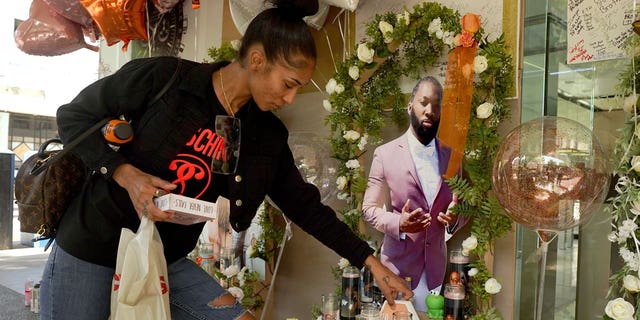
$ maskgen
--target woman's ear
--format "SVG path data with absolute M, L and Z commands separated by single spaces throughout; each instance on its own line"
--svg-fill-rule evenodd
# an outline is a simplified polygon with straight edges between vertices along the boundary
M 250 50 L 248 55 L 249 59 L 249 67 L 253 70 L 263 70 L 266 64 L 266 57 L 263 48 L 260 46 L 253 46 Z

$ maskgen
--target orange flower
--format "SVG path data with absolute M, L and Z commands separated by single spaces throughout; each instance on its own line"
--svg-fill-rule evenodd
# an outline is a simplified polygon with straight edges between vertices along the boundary
M 468 13 L 463 16 L 461 20 L 462 28 L 465 31 L 471 33 L 475 33 L 479 30 L 480 26 L 480 16 L 472 13 Z
M 463 31 L 461 36 L 460 39 L 460 44 L 464 47 L 472 47 L 475 41 L 473 37 L 473 33 L 467 32 L 468 31 Z

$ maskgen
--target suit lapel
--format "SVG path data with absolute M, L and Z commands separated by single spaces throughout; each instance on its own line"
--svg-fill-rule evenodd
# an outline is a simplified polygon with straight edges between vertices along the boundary
M 436 148 L 438 151 L 438 161 L 439 173 L 441 178 L 438 187 L 438 192 L 437 192 L 433 202 L 435 204 L 441 192 L 444 181 L 444 177 L 443 177 L 446 172 L 448 166 L 448 162 L 450 157 L 451 149 L 447 145 L 441 144 L 440 140 L 436 138 Z

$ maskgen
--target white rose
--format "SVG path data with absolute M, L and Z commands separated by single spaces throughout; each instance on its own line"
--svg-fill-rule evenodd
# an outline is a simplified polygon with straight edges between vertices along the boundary
M 623 279 L 623 284 L 624 288 L 630 292 L 634 293 L 636 292 L 640 292 L 640 280 L 638 277 L 631 275 L 626 275 Z
M 348 160 L 345 164 L 346 167 L 350 169 L 356 169 L 360 167 L 360 165 L 359 161 L 355 159 L 350 159 L 352 160 Z
M 612 232 L 608 234 L 607 238 L 609 241 L 614 243 L 618 241 L 617 235 L 616 232 Z
M 628 302 L 622 298 L 616 298 L 616 299 L 609 301 L 605 308 L 605 314 L 615 320 L 632 320 L 635 310 L 632 304 Z
M 349 198 L 349 193 L 338 193 L 337 198 L 340 200 L 345 200 Z
M 640 173 L 640 156 L 633 156 L 631 160 L 631 165 L 633 170 Z
M 442 39 L 444 43 L 445 44 L 451 47 L 454 47 L 454 39 L 455 35 L 451 32 L 445 32 Z
M 343 258 L 340 258 L 338 264 L 341 269 L 343 269 L 348 266 L 350 265 L 350 263 L 347 259 Z
M 353 142 L 360 138 L 360 134 L 356 131 L 352 130 L 347 130 L 349 131 L 344 131 L 343 136 L 347 141 L 352 142 Z
M 341 176 L 337 178 L 336 183 L 339 190 L 344 190 L 347 184 L 347 180 L 345 176 Z
M 325 87 L 325 89 L 328 94 L 333 94 L 331 93 L 335 92 L 336 87 L 337 83 L 335 79 L 333 78 L 331 78 L 327 83 Z
M 369 49 L 366 43 L 360 43 L 357 49 L 357 56 L 359 60 L 368 64 L 372 62 L 373 61 L 374 53 L 375 53 L 374 49 Z
M 502 287 L 500 283 L 494 278 L 490 278 L 485 282 L 485 286 L 484 287 L 486 292 L 490 294 L 496 294 L 500 292 Z
M 492 115 L 492 111 L 494 107 L 494 105 L 488 102 L 483 103 L 477 107 L 476 112 L 477 118 L 482 119 L 486 119 Z
M 486 57 L 479 55 L 481 56 L 476 56 L 474 60 L 474 72 L 477 74 L 481 73 L 487 69 L 488 65 L 488 61 Z
M 235 286 L 228 288 L 228 292 L 232 294 L 236 299 L 237 301 L 241 301 L 243 299 L 244 295 L 244 294 L 241 288 Z
M 440 18 L 436 18 L 429 23 L 428 30 L 429 33 L 432 34 L 436 32 L 441 29 L 441 20 Z
M 470 270 L 469 268 L 468 275 L 471 277 L 473 277 L 479 273 L 477 272 L 479 272 L 477 268 L 471 268 Z
M 337 84 L 335 87 L 334 91 L 336 94 L 340 94 L 340 93 L 344 92 L 345 89 L 343 85 L 341 84 Z
M 392 35 L 394 28 L 391 24 L 383 20 L 382 19 L 379 23 L 379 29 L 381 32 L 383 36 L 385 44 L 386 43 L 390 43 L 393 39 L 392 40 Z
M 349 76 L 354 80 L 356 80 L 360 77 L 359 76 L 360 71 L 358 67 L 354 65 L 355 66 L 351 66 L 348 71 Z
M 365 147 L 367 145 L 367 141 L 368 135 L 366 134 L 364 134 L 361 138 L 358 144 L 358 149 L 362 151 Z
M 230 45 L 235 51 L 239 51 L 241 46 L 241 41 L 236 39 L 237 40 L 234 40 L 230 41 Z
M 409 12 L 405 11 L 403 13 L 395 15 L 398 22 L 403 21 L 404 21 L 405 25 L 407 25 L 407 27 L 410 23 L 410 16 Z
M 238 266 L 234 264 L 230 266 L 223 271 L 223 274 L 228 278 L 230 278 L 238 274 L 239 270 L 240 270 Z
M 333 111 L 331 103 L 327 100 L 325 100 L 327 99 L 323 100 L 323 107 L 327 112 L 331 112 Z
M 444 35 L 444 31 L 441 29 L 437 30 L 436 30 L 435 34 L 436 38 L 441 39 L 442 39 Z
M 633 113 L 634 111 L 634 107 L 637 102 L 638 98 L 638 96 L 637 94 L 633 94 L 625 98 L 623 105 L 623 110 L 628 113 Z
M 477 247 L 478 243 L 478 242 L 477 238 L 473 235 L 471 235 L 462 242 L 462 247 L 464 252 L 465 251 L 469 252 L 473 250 Z

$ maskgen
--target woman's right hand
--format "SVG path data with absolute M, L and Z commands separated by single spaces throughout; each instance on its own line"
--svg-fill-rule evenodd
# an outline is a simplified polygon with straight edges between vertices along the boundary
M 173 213 L 161 211 L 155 205 L 152 199 L 160 193 L 164 194 L 166 190 L 174 190 L 177 186 L 158 177 L 145 173 L 129 163 L 125 163 L 118 166 L 112 175 L 112 179 L 127 191 L 134 207 L 139 217 L 146 216 L 149 220 L 156 221 L 164 221 L 174 217 Z

